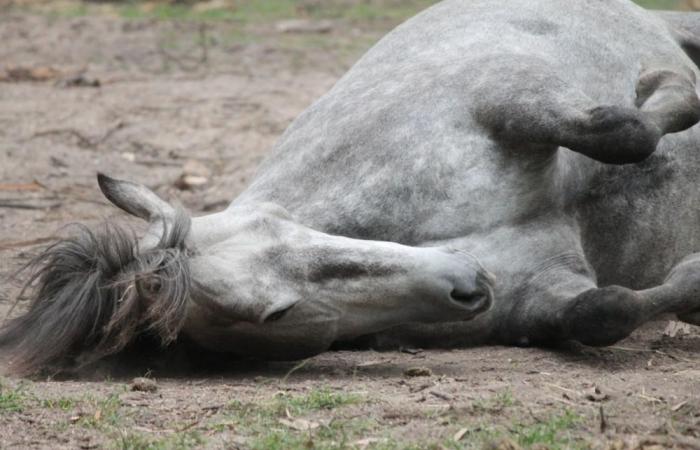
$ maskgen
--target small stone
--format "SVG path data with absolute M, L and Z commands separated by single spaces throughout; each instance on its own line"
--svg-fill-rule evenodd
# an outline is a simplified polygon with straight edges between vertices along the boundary
M 158 388 L 155 380 L 149 378 L 141 377 L 137 377 L 132 380 L 131 387 L 131 391 L 150 392 L 156 392 Z

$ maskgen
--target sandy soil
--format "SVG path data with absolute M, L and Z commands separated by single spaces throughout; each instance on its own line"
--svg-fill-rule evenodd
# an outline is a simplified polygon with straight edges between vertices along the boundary
M 95 373 L 88 380 L 38 381 L 0 378 L 0 448 L 478 448 L 492 444 L 499 448 L 700 448 L 700 332 L 663 338 L 664 322 L 647 326 L 614 348 L 596 350 L 577 346 L 556 352 L 531 349 L 485 348 L 444 351 L 410 349 L 403 352 L 331 352 L 297 364 L 238 362 L 215 371 L 191 366 L 177 373 L 155 369 L 149 373 Z M 67 18 L 4 12 L 0 17 L 0 72 L 10 79 L 0 83 L 0 278 L 8 276 L 65 224 L 76 221 L 91 223 L 121 215 L 101 198 L 95 182 L 96 170 L 144 182 L 162 195 L 178 197 L 194 214 L 219 209 L 245 187 L 260 160 L 292 119 L 330 87 L 360 53 L 391 24 L 362 25 L 336 22 L 328 34 L 282 34 L 272 25 L 244 29 L 231 22 L 178 23 L 96 16 Z M 185 191 L 176 187 L 178 178 L 193 167 L 207 176 L 206 185 Z M 132 391 L 131 376 L 147 375 L 156 381 L 156 392 Z M 2 281 L 0 312 L 6 311 L 18 286 Z

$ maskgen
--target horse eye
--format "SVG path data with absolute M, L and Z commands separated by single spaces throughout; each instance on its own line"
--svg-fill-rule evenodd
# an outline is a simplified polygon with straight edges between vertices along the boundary
M 293 305 L 289 307 L 281 310 L 280 310 L 269 315 L 264 319 L 264 323 L 270 323 L 275 322 L 281 319 L 288 311 L 292 309 Z

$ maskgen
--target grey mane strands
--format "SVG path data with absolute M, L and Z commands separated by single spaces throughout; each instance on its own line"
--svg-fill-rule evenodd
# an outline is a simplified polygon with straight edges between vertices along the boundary
M 76 234 L 49 247 L 26 266 L 31 273 L 18 297 L 28 295 L 31 300 L 29 311 L 0 325 L 0 350 L 10 358 L 9 372 L 19 374 L 32 374 L 43 370 L 62 371 L 86 364 L 123 349 L 139 335 L 145 333 L 156 336 L 164 346 L 171 343 L 177 336 L 185 321 L 187 303 L 190 298 L 191 282 L 188 261 L 188 251 L 183 242 L 190 229 L 190 219 L 184 211 L 178 210 L 175 219 L 165 227 L 159 242 L 154 248 L 140 252 L 135 235 L 116 225 L 105 223 L 97 232 L 78 224 Z

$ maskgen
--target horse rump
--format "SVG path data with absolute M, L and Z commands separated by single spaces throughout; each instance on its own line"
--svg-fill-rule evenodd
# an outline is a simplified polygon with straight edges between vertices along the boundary
M 184 242 L 190 227 L 190 217 L 180 209 L 171 222 L 163 225 L 163 231 L 157 246 L 140 252 L 137 240 L 133 233 L 118 225 L 106 223 L 95 230 L 76 224 L 73 235 L 50 246 L 26 265 L 20 272 L 29 272 L 29 277 L 18 295 L 18 300 L 27 296 L 31 303 L 25 313 L 0 325 L 0 350 L 7 361 L 6 371 L 17 375 L 29 375 L 44 371 L 55 373 L 76 369 L 106 356 L 119 352 L 141 335 L 148 334 L 156 337 L 163 346 L 175 340 L 185 321 L 187 303 L 190 297 L 191 283 L 188 261 L 189 253 Z

